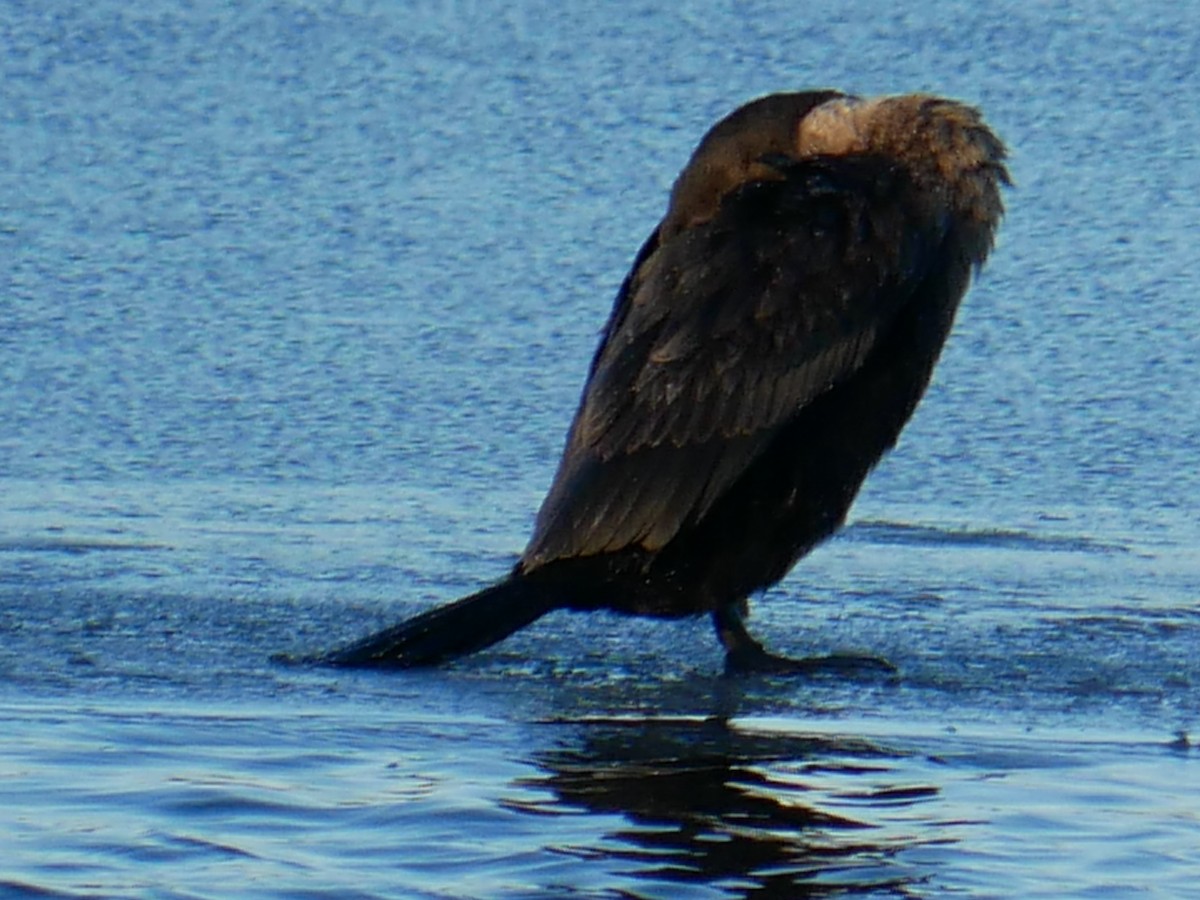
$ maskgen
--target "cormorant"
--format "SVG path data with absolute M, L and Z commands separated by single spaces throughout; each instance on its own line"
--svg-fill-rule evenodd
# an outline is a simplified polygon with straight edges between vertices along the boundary
M 557 472 L 522 556 L 504 581 L 327 654 L 322 661 L 343 666 L 411 667 L 429 665 L 487 647 L 555 609 L 603 609 L 664 618 L 710 613 L 730 668 L 808 671 L 839 663 L 836 657 L 792 661 L 766 652 L 742 625 L 748 596 L 779 581 L 800 558 L 839 528 L 866 474 L 891 447 L 922 396 L 972 274 L 985 262 L 1003 211 L 1000 188 L 1009 183 L 1003 145 L 972 107 L 926 94 L 862 98 L 827 90 L 764 96 L 736 110 L 707 132 L 673 187 L 666 214 L 638 253 L 603 331 Z

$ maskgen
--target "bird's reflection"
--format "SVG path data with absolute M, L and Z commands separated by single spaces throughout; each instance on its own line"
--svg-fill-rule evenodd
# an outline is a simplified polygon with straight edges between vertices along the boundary
M 900 755 L 859 739 L 760 733 L 739 729 L 722 720 L 591 721 L 565 746 L 538 754 L 534 761 L 545 773 L 520 782 L 520 798 L 508 801 L 509 808 L 541 815 L 619 815 L 614 827 L 592 846 L 561 846 L 560 851 L 609 860 L 627 880 L 623 897 L 675 896 L 669 885 L 706 885 L 710 897 L 916 896 L 926 872 L 898 858 L 901 850 L 931 841 L 928 835 L 897 825 L 897 812 L 936 797 L 938 788 L 906 778 L 895 770 Z

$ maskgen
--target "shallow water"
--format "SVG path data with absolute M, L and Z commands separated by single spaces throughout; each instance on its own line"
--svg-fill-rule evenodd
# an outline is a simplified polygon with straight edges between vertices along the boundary
M 804 12 L 782 2 L 568 10 L 524 2 L 499 15 L 483 4 L 264 3 L 232 6 L 8 3 L 0 20 L 0 250 L 7 262 L 0 304 L 0 896 L 119 897 L 1189 897 L 1200 874 L 1200 466 L 1200 283 L 1193 248 L 1200 193 L 1200 27 L 1187 5 L 858 4 L 854 12 Z M 780 651 L 880 653 L 900 667 L 900 680 L 726 679 L 708 625 L 558 613 L 482 655 L 432 673 L 354 673 L 281 665 L 272 655 L 320 650 L 482 585 L 512 565 L 551 474 L 595 338 L 616 287 L 696 139 L 717 116 L 758 93 L 819 84 L 864 92 L 929 89 L 977 102 L 1012 147 L 1016 188 L 996 255 L 969 296 L 929 394 L 894 452 L 870 479 L 845 531 L 755 604 L 754 631 Z

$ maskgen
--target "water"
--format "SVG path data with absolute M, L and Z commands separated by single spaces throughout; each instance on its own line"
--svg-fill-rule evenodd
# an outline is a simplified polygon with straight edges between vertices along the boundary
M 502 12 L 474 3 L 46 4 L 5 1 L 0 26 L 0 608 L 0 895 L 71 897 L 1189 897 L 1200 874 L 1200 576 L 1199 280 L 1193 247 L 1200 192 L 1200 27 L 1188 4 L 859 4 L 849 11 L 780 3 L 565 8 L 523 1 Z M 900 682 L 724 678 L 708 625 L 557 614 L 481 656 L 432 673 L 354 673 L 275 665 L 271 654 L 323 649 L 497 578 L 519 552 L 548 481 L 609 301 L 696 139 L 715 118 L 758 93 L 818 84 L 868 93 L 928 89 L 977 102 L 1012 147 L 1016 188 L 995 258 L 969 297 L 929 394 L 894 454 L 872 476 L 847 529 L 756 604 L 755 632 L 793 654 L 847 650 L 884 654 L 902 669 Z

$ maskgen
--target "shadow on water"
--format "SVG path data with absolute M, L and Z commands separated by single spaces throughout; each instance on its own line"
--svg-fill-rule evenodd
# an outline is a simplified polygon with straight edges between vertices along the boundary
M 859 738 L 771 733 L 746 730 L 723 718 L 650 720 L 612 719 L 587 721 L 571 744 L 535 754 L 532 762 L 544 772 L 513 785 L 531 796 L 504 801 L 508 808 L 537 816 L 615 816 L 614 826 L 593 846 L 559 846 L 559 852 L 602 861 L 633 882 L 623 896 L 643 898 L 666 896 L 754 897 L 915 896 L 930 873 L 897 857 L 908 848 L 955 840 L 916 826 L 913 808 L 937 798 L 940 789 L 896 770 L 904 755 Z

